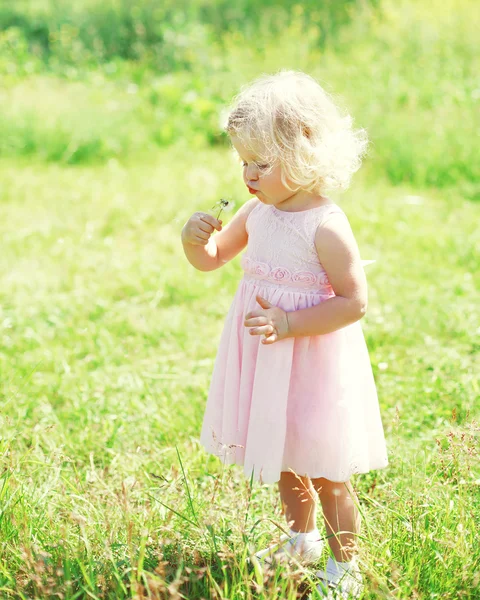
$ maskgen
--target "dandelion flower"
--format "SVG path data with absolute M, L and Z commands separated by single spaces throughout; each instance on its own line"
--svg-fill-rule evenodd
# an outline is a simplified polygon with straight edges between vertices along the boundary
M 213 206 L 211 210 L 215 212 L 218 210 L 219 211 L 216 217 L 217 221 L 218 220 L 223 210 L 225 212 L 230 212 L 233 210 L 234 204 L 233 202 L 222 198 Z

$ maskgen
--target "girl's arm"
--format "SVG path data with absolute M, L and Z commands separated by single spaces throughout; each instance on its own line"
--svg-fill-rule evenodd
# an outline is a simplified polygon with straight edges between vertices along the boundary
M 341 214 L 334 214 L 316 232 L 315 243 L 320 262 L 325 270 L 336 296 L 329 299 L 313 307 L 288 313 L 289 337 L 306 336 L 327 334 L 359 320 L 365 315 L 368 302 L 367 282 L 358 247 L 349 223 L 345 216 Z
M 195 213 L 187 222 L 182 231 L 182 242 L 185 254 L 190 263 L 196 268 L 202 271 L 210 271 L 219 268 L 235 257 L 238 253 L 246 247 L 248 240 L 248 235 L 246 229 L 246 220 L 251 211 L 259 201 L 255 197 L 245 203 L 238 211 L 226 227 L 220 229 L 218 233 L 210 237 L 215 228 L 213 224 L 216 220 L 212 217 L 203 213 Z
M 325 270 L 336 296 L 328 299 L 315 306 L 286 313 L 283 309 L 273 305 L 258 294 L 256 299 L 262 309 L 249 312 L 245 317 L 244 326 L 250 328 L 251 335 L 265 335 L 262 344 L 268 345 L 289 337 L 311 336 L 327 334 L 357 321 L 364 316 L 367 306 L 367 283 L 357 244 L 347 219 L 341 213 L 332 216 L 316 231 L 315 242 L 320 262 Z

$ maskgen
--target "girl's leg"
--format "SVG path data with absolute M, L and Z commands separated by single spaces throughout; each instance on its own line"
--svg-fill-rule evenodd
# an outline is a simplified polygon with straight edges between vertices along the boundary
M 281 472 L 281 476 L 278 484 L 284 513 L 289 527 L 295 531 L 303 533 L 309 532 L 316 529 L 316 493 L 311 481 L 308 477 L 302 477 L 290 472 Z
M 321 501 L 326 528 L 330 546 L 336 561 L 343 562 L 349 562 L 354 556 L 356 545 L 356 535 L 360 530 L 360 516 L 356 505 L 358 501 L 350 482 L 340 483 L 332 482 L 324 478 L 311 479 L 314 488 L 317 492 Z M 339 534 L 343 531 L 348 532 Z

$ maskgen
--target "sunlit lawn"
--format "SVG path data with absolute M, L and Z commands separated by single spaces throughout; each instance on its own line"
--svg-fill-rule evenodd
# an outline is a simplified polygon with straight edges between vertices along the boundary
M 250 485 L 239 466 L 226 467 L 201 449 L 198 440 L 211 370 L 224 318 L 241 275 L 238 258 L 217 273 L 197 273 L 184 258 L 179 238 L 181 227 L 193 211 L 207 209 L 222 196 L 231 196 L 239 204 L 247 199 L 236 166 L 226 150 L 189 153 L 181 149 L 161 152 L 148 163 L 71 168 L 5 161 L 1 163 L 0 218 L 2 249 L 0 256 L 0 372 L 1 376 L 0 589 L 5 598 L 295 598 L 295 585 L 306 576 L 304 570 L 292 566 L 275 578 L 249 572 L 244 562 L 247 552 L 268 543 L 279 524 L 284 525 L 275 486 Z M 478 598 L 480 594 L 480 474 L 478 470 L 479 396 L 479 298 L 480 205 L 464 200 L 455 190 L 422 192 L 368 181 L 359 176 L 351 190 L 339 198 L 354 227 L 363 258 L 378 260 L 369 269 L 369 309 L 363 325 L 376 378 L 391 462 L 388 469 L 356 478 L 364 520 L 361 556 L 368 598 Z

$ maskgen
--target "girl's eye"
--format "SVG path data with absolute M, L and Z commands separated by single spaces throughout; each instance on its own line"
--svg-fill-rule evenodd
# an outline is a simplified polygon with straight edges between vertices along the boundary
M 264 170 L 268 169 L 269 165 L 263 165 L 255 163 L 258 169 L 263 170 Z M 247 167 L 248 165 L 248 163 L 244 161 L 243 160 L 242 165 L 243 167 Z

